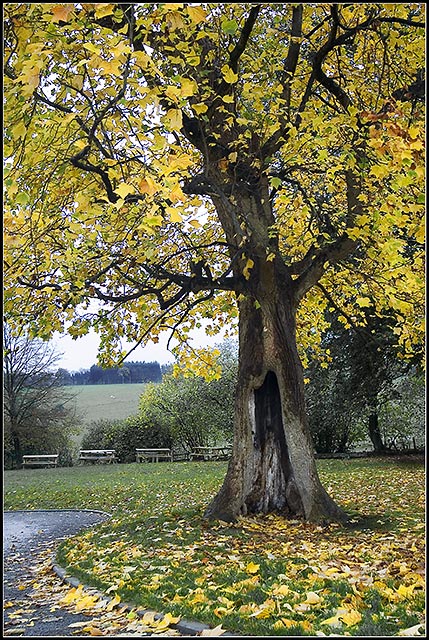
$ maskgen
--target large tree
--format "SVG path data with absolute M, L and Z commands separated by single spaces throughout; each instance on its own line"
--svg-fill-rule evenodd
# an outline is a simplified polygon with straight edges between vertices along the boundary
M 319 482 L 306 416 L 301 355 L 310 342 L 317 343 L 327 293 L 359 323 L 369 291 L 379 310 L 392 307 L 401 319 L 401 341 L 406 356 L 422 331 L 423 169 L 424 4 L 62 4 L 16 4 L 5 4 L 5 111 L 7 211 L 6 297 L 7 313 L 45 338 L 71 324 L 68 332 L 77 337 L 93 327 L 101 334 L 100 351 L 107 365 L 123 358 L 121 339 L 143 344 L 167 328 L 182 343 L 201 318 L 214 318 L 213 328 L 239 316 L 239 368 L 235 407 L 235 433 L 233 454 L 223 486 L 207 510 L 207 516 L 229 520 L 246 513 L 276 510 L 313 520 L 346 518 Z

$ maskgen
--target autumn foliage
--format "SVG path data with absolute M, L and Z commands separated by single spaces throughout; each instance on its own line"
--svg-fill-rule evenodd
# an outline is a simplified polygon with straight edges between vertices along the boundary
M 207 349 L 191 361 L 185 347 L 191 330 L 211 318 L 209 333 L 230 322 L 238 323 L 240 340 L 233 454 L 224 484 L 205 515 L 230 521 L 248 513 L 276 511 L 314 521 L 346 519 L 318 481 L 305 406 L 303 369 L 306 348 L 320 352 L 320 335 L 327 327 L 325 310 L 335 308 L 346 327 L 363 325 L 368 307 L 376 314 L 390 316 L 398 336 L 400 356 L 408 358 L 422 341 L 424 310 L 423 288 L 424 192 L 424 5 L 418 4 L 89 4 L 18 4 L 6 4 L 5 86 L 6 194 L 5 310 L 11 325 L 27 324 L 40 338 L 65 329 L 76 338 L 94 328 L 100 335 L 100 361 L 108 366 L 127 357 L 126 340 L 134 345 L 157 339 L 163 329 L 178 341 L 175 353 L 206 376 L 220 376 Z

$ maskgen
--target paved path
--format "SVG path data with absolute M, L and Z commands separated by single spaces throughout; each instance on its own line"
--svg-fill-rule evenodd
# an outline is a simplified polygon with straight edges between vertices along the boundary
M 75 534 L 80 530 L 97 524 L 109 518 L 109 514 L 98 511 L 80 510 L 34 510 L 30 511 L 6 511 L 3 516 L 4 572 L 4 597 L 3 636 L 72 637 L 86 637 L 90 635 L 143 636 L 173 636 L 191 637 L 209 629 L 207 625 L 194 621 L 182 620 L 177 624 L 161 633 L 137 622 L 134 629 L 132 623 L 125 628 L 126 633 L 115 633 L 111 628 L 102 633 L 84 632 L 85 628 L 92 623 L 86 615 L 67 610 L 58 604 L 70 585 L 65 589 L 61 579 L 52 570 L 52 556 L 59 541 Z M 236 635 L 225 632 L 223 635 Z M 75 580 L 76 586 L 80 582 Z
M 86 616 L 61 609 L 52 610 L 52 602 L 48 602 L 41 592 L 37 592 L 33 586 L 38 580 L 38 567 L 41 555 L 61 539 L 77 533 L 80 529 L 90 527 L 107 519 L 109 515 L 99 511 L 54 510 L 50 511 L 24 511 L 4 512 L 3 517 L 4 532 L 3 537 L 3 581 L 4 585 L 3 594 L 4 599 L 3 636 L 30 636 L 47 637 L 76 636 L 76 628 L 69 627 L 70 624 L 87 620 Z

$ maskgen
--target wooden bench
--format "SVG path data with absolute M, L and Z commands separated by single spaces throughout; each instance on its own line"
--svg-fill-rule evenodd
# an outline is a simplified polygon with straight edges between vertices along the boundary
M 171 461 L 173 460 L 172 456 L 171 449 L 165 448 L 147 448 L 143 449 L 136 449 L 136 462 L 157 462 L 160 460 L 166 460 Z
M 79 455 L 78 462 L 89 462 L 93 464 L 98 463 L 102 464 L 105 463 L 117 463 L 116 450 L 80 450 Z
M 41 455 L 23 455 L 23 468 L 32 467 L 57 467 L 58 463 L 59 455 L 57 454 L 45 454 Z
M 232 451 L 232 447 L 228 445 L 224 446 L 195 447 L 190 455 L 191 460 L 197 459 L 198 460 L 227 460 L 230 458 Z

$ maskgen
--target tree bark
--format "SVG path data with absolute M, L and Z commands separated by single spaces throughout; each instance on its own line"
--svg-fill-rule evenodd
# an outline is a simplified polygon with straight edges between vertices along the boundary
M 303 372 L 296 345 L 295 322 L 296 309 L 291 294 L 291 289 L 275 264 L 265 262 L 264 273 L 261 265 L 254 281 L 258 283 L 256 297 L 242 295 L 239 304 L 239 369 L 235 405 L 235 424 L 233 452 L 223 486 L 206 511 L 206 518 L 234 521 L 237 517 L 251 513 L 281 512 L 288 517 L 302 517 L 311 521 L 347 521 L 347 516 L 326 493 L 320 482 L 316 468 L 313 447 L 307 421 L 305 406 Z
M 368 418 L 368 432 L 375 452 L 382 452 L 386 450 L 380 431 L 378 419 L 378 414 L 376 410 L 373 410 Z

